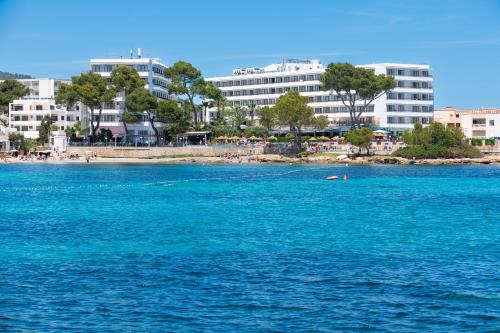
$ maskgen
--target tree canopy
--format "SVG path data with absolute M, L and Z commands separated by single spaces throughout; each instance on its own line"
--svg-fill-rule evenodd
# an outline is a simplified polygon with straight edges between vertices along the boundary
M 9 103 L 26 95 L 30 92 L 28 88 L 22 84 L 15 80 L 8 79 L 0 83 L 0 115 L 8 113 L 8 109 Z
M 352 130 L 346 133 L 345 136 L 345 140 L 353 145 L 359 147 L 361 151 L 361 149 L 366 149 L 367 154 L 369 154 L 369 149 L 371 145 L 373 133 L 371 129 L 364 127 L 366 128 L 361 128 Z
M 197 130 L 199 127 L 199 119 L 200 111 L 195 104 L 195 98 L 200 97 L 207 93 L 207 87 L 200 71 L 191 64 L 183 61 L 178 61 L 171 67 L 165 70 L 165 76 L 171 80 L 167 87 L 169 93 L 177 95 L 183 95 L 187 97 L 194 119 L 194 125 Z
M 125 98 L 129 94 L 135 89 L 144 87 L 144 82 L 139 75 L 135 69 L 127 66 L 118 66 L 113 69 L 111 76 L 111 81 L 114 88 L 117 92 L 122 92 L 125 94 Z
M 51 127 L 54 123 L 50 115 L 45 115 L 47 116 L 44 116 L 40 124 L 38 141 L 43 144 L 48 143 L 50 138 L 49 136 L 50 136 Z
M 239 106 L 236 106 L 232 108 L 225 111 L 225 115 L 229 120 L 230 123 L 232 127 L 237 133 L 241 133 L 243 131 L 242 130 L 241 126 L 246 124 L 246 116 L 245 112 L 243 108 Z
M 446 158 L 469 157 L 479 157 L 480 153 L 478 149 L 469 145 L 465 140 L 463 133 L 460 128 L 452 127 L 445 127 L 440 123 L 434 122 L 425 128 L 420 124 L 415 124 L 413 131 L 407 131 L 403 133 L 402 137 L 407 146 L 397 150 L 393 155 L 409 158 L 435 158 L 442 157 Z
M 167 125 L 166 129 L 169 134 L 173 136 L 179 135 L 189 129 L 190 125 L 190 115 L 188 110 L 178 105 L 178 103 L 172 100 L 164 100 L 159 102 L 157 108 L 157 112 L 160 118 L 166 121 Z
M 126 102 L 128 95 L 136 89 L 144 87 L 144 81 L 140 77 L 136 70 L 132 67 L 126 66 L 121 65 L 114 68 L 111 74 L 111 82 L 114 89 L 122 94 L 125 101 L 125 105 L 121 119 L 122 124 L 124 128 L 125 134 L 128 134 L 128 128 L 127 123 L 133 123 L 139 121 L 139 117 L 137 115 L 130 113 L 127 109 Z M 127 139 L 127 135 L 125 135 L 124 140 L 125 142 Z
M 319 116 L 314 118 L 313 121 L 313 125 L 316 130 L 321 131 L 328 127 L 329 123 L 330 123 L 328 117 L 325 115 L 321 115 Z
M 91 134 L 94 139 L 99 128 L 102 112 L 105 103 L 112 101 L 116 94 L 115 90 L 111 87 L 109 87 L 104 78 L 100 75 L 89 71 L 83 73 L 79 76 L 72 77 L 72 84 L 61 84 L 55 98 L 56 103 L 65 105 L 69 107 L 73 106 L 76 102 L 80 102 L 90 110 L 90 116 Z M 95 113 L 96 109 L 98 111 L 97 116 Z
M 396 86 L 396 83 L 393 77 L 382 74 L 376 75 L 372 69 L 356 67 L 348 63 L 330 63 L 324 73 L 320 77 L 322 90 L 335 92 L 349 111 L 352 129 L 361 128 L 360 120 L 361 116 L 372 102 Z
M 312 124 L 314 113 L 312 108 L 308 106 L 308 97 L 302 96 L 296 91 L 289 91 L 289 92 L 279 97 L 273 109 L 276 116 L 277 124 L 289 127 L 295 138 L 295 144 L 299 147 L 301 144 L 301 134 L 303 126 Z
M 257 114 L 259 118 L 258 123 L 269 131 L 271 131 L 276 125 L 276 116 L 274 111 L 271 107 L 267 106 L 263 106 L 265 107 L 260 108 L 257 110 Z
M 156 126 L 155 122 L 160 121 L 157 112 L 157 98 L 154 96 L 146 89 L 141 87 L 134 90 L 128 96 L 126 100 L 126 105 L 127 109 L 133 112 L 144 112 L 147 116 L 151 127 L 155 133 L 157 144 L 159 141 L 159 131 Z

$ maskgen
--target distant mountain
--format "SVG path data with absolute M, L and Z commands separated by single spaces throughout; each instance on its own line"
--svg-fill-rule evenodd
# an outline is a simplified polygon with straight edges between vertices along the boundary
M 28 75 L 22 74 L 12 73 L 0 71 L 0 80 L 11 79 L 31 79 L 32 77 Z

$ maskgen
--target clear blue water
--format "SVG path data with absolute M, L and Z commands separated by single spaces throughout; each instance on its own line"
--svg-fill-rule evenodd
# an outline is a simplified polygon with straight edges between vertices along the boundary
M 409 166 L 353 166 L 221 165 L 102 165 L 86 165 L 0 165 L 0 331 L 210 331 L 223 332 L 246 331 L 288 331 L 490 332 L 500 329 L 500 166 L 461 166 L 439 167 Z M 325 176 L 349 174 L 349 181 L 325 181 Z

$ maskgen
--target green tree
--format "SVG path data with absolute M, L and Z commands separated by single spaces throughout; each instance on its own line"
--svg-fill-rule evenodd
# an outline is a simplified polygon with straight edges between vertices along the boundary
M 158 117 L 157 108 L 157 101 L 156 97 L 152 95 L 149 91 L 144 88 L 138 88 L 131 92 L 126 101 L 127 107 L 130 111 L 135 112 L 144 112 L 146 115 L 155 134 L 157 145 L 160 142 L 159 131 L 154 122 L 163 121 Z
M 246 106 L 246 107 L 249 113 L 250 117 L 250 125 L 253 126 L 254 126 L 254 119 L 256 114 L 258 110 L 258 107 L 256 103 L 252 101 Z
M 294 141 L 296 146 L 301 147 L 301 135 L 303 126 L 309 125 L 313 122 L 314 113 L 313 109 L 307 105 L 308 101 L 308 97 L 302 96 L 296 91 L 290 91 L 287 93 L 279 97 L 274 107 L 273 108 L 276 113 L 277 124 L 284 126 L 289 126 L 291 132 L 294 136 L 295 140 Z
M 214 85 L 213 82 L 208 81 L 205 84 L 203 96 L 210 101 L 206 103 L 208 108 L 214 106 L 217 108 L 217 119 L 223 118 L 223 113 L 227 101 L 223 94 L 221 90 Z
M 107 84 L 105 79 L 100 75 L 89 71 L 81 74 L 82 75 L 72 77 L 72 84 L 61 84 L 56 95 L 56 103 L 65 105 L 69 107 L 73 106 L 76 102 L 80 102 L 90 110 L 90 115 L 91 135 L 93 140 L 96 137 L 100 124 L 102 113 L 105 103 L 112 101 L 116 94 L 115 90 Z
M 97 137 L 99 141 L 106 142 L 111 140 L 113 136 L 113 134 L 111 130 L 107 128 L 101 128 L 99 133 Z
M 50 115 L 45 115 L 41 121 L 39 129 L 39 136 L 38 141 L 43 144 L 48 143 L 49 143 L 50 138 L 51 126 L 53 125 L 53 121 Z
M 351 144 L 360 148 L 360 150 L 365 149 L 368 156 L 370 152 L 369 150 L 371 145 L 373 133 L 371 129 L 369 128 L 358 128 L 360 129 L 355 129 L 350 131 L 345 134 L 345 138 L 347 142 L 351 143 Z
M 407 131 L 403 133 L 402 137 L 407 146 L 399 149 L 393 155 L 409 158 L 438 158 L 479 157 L 481 153 L 477 148 L 473 147 L 467 143 L 460 128 L 453 127 L 448 129 L 439 123 L 435 122 L 424 128 L 421 124 L 415 124 L 413 131 Z
M 188 130 L 191 125 L 190 122 L 190 116 L 188 108 L 182 107 L 176 102 L 172 100 L 164 100 L 159 102 L 158 103 L 157 112 L 160 118 L 164 120 L 167 124 L 166 128 L 168 132 L 171 136 L 176 136 L 183 133 Z
M 267 137 L 269 133 L 269 132 L 265 127 L 255 126 L 253 127 L 249 127 L 245 129 L 244 134 L 247 137 L 255 136 L 256 137 Z
M 329 120 L 327 116 L 323 115 L 316 117 L 313 120 L 313 124 L 315 131 L 321 131 L 325 129 L 329 124 Z
M 260 125 L 267 129 L 269 132 L 275 127 L 276 123 L 276 115 L 273 109 L 267 106 L 258 109 L 257 112 L 259 119 L 258 121 Z
M 113 69 L 111 76 L 111 81 L 113 86 L 116 91 L 121 93 L 124 101 L 129 97 L 127 96 L 136 89 L 144 87 L 144 81 L 140 77 L 135 69 L 127 66 L 118 66 Z M 126 123 L 133 123 L 139 120 L 137 116 L 132 114 L 128 112 L 127 107 L 125 102 L 124 111 L 122 117 L 122 122 L 125 132 L 125 141 L 127 140 L 128 128 Z
M 246 124 L 246 120 L 247 121 L 245 112 L 243 108 L 239 106 L 236 106 L 230 109 L 226 110 L 225 109 L 225 114 L 229 121 L 232 127 L 237 133 L 241 133 L 242 129 L 241 130 L 241 126 Z
M 356 67 L 348 63 L 330 63 L 325 73 L 320 76 L 322 90 L 335 92 L 349 111 L 351 124 L 351 129 L 361 128 L 360 119 L 361 115 L 365 112 L 372 102 L 390 90 L 396 88 L 396 83 L 393 77 L 382 74 L 376 75 L 372 69 Z M 363 103 L 355 103 L 359 101 Z
M 9 103 L 11 103 L 15 100 L 29 94 L 29 90 L 27 87 L 15 80 L 8 79 L 0 83 L 0 123 L 3 127 L 8 125 L 8 117 L 3 117 L 8 114 Z
M 9 140 L 12 146 L 17 149 L 21 150 L 25 153 L 28 153 L 36 147 L 36 143 L 35 140 L 25 138 L 23 134 L 19 133 L 10 133 L 9 136 Z
M 167 87 L 169 92 L 176 95 L 186 96 L 188 100 L 194 120 L 194 127 L 199 130 L 199 110 L 195 104 L 195 98 L 200 97 L 206 92 L 206 83 L 203 78 L 201 72 L 191 64 L 183 61 L 179 61 L 165 71 L 165 76 L 171 80 Z

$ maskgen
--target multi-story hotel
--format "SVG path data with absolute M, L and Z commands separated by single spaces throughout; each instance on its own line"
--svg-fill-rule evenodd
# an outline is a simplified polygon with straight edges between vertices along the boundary
M 145 84 L 145 89 L 147 89 L 159 99 L 169 99 L 172 97 L 168 94 L 167 87 L 168 81 L 163 72 L 168 68 L 160 59 L 154 58 L 142 58 L 140 48 L 135 59 L 131 50 L 130 58 L 98 59 L 91 59 L 90 63 L 91 67 L 91 71 L 99 74 L 110 81 L 112 70 L 118 66 L 128 66 L 135 69 Z M 126 134 L 122 121 L 125 104 L 124 96 L 119 92 L 112 102 L 106 104 L 102 112 L 102 116 L 100 122 L 100 128 L 107 128 L 111 130 L 113 134 L 148 137 L 154 134 L 153 130 L 150 125 L 149 120 L 144 117 L 140 117 L 140 122 L 127 124 L 128 133 Z M 162 124 L 157 125 L 162 127 Z
M 448 127 L 456 127 L 461 128 L 466 138 L 500 138 L 500 109 L 489 108 L 469 109 L 456 109 L 450 106 L 443 109 L 435 110 L 434 113 L 434 120 Z
M 274 106 L 278 97 L 291 90 L 299 91 L 303 95 L 309 97 L 309 104 L 314 110 L 316 115 L 327 115 L 330 121 L 330 126 L 339 128 L 348 124 L 350 119 L 348 110 L 337 95 L 333 92 L 321 90 L 319 78 L 326 68 L 317 60 L 286 60 L 279 64 L 273 64 L 262 68 L 258 67 L 235 69 L 232 76 L 215 77 L 207 79 L 215 84 L 222 91 L 228 102 L 227 107 L 244 106 L 254 103 L 259 106 Z M 374 69 L 375 74 L 384 74 L 393 76 L 397 83 L 396 88 L 374 101 L 362 116 L 361 122 L 393 130 L 412 129 L 415 123 L 429 124 L 432 120 L 433 114 L 433 79 L 430 73 L 430 65 L 387 63 L 362 65 L 361 67 Z M 216 116 L 216 108 L 209 108 L 206 113 L 207 121 Z
M 28 87 L 30 90 L 29 94 L 20 99 L 15 100 L 9 104 L 9 132 L 17 132 L 23 134 L 25 138 L 37 139 L 39 135 L 38 131 L 43 117 L 48 115 L 59 128 L 59 130 L 63 135 L 66 128 L 74 126 L 75 122 L 80 121 L 81 114 L 80 105 L 78 104 L 71 108 L 67 108 L 60 105 L 56 105 L 54 98 L 57 91 L 61 83 L 70 83 L 67 81 L 48 78 L 42 79 L 19 79 L 18 81 Z

